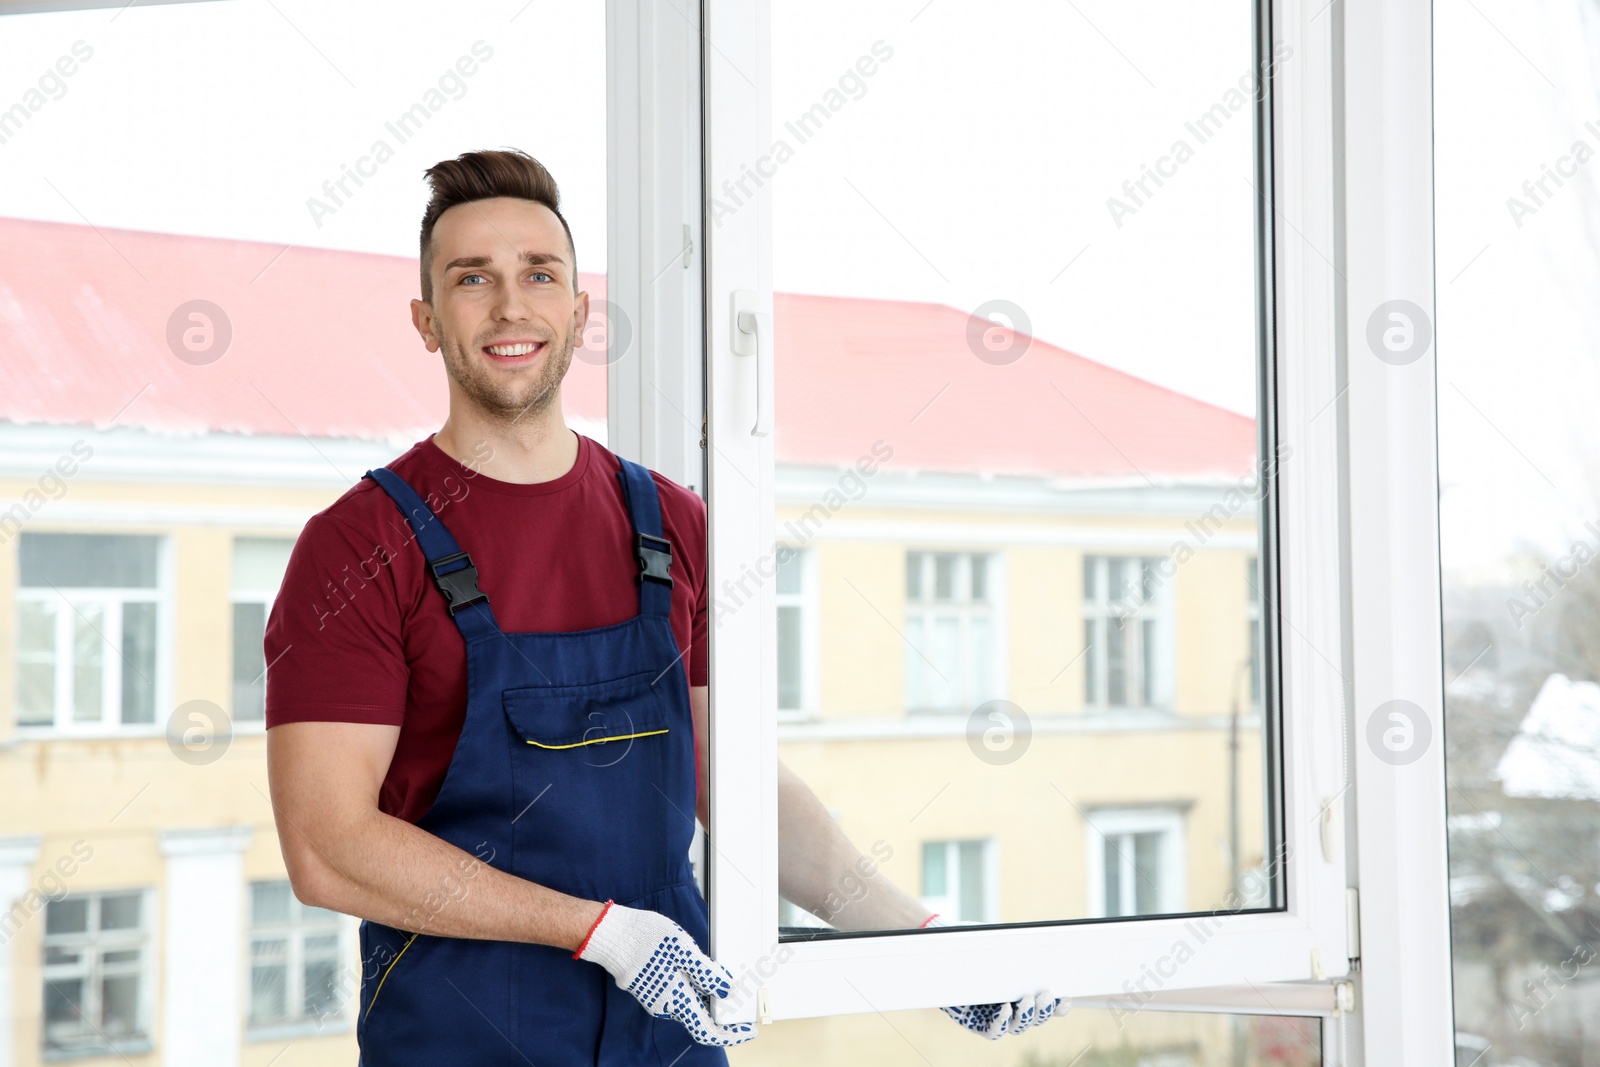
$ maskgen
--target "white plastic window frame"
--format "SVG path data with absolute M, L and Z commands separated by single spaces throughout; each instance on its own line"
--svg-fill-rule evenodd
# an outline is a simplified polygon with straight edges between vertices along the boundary
M 44 739 L 76 737 L 149 736 L 164 732 L 165 724 L 160 710 L 170 705 L 173 664 L 174 567 L 172 539 L 168 531 L 114 530 L 115 535 L 157 536 L 155 587 L 73 587 L 59 591 L 18 584 L 13 591 L 13 613 L 22 602 L 55 604 L 55 682 L 53 716 L 50 722 L 17 722 L 14 727 L 20 737 Z M 127 666 L 122 657 L 123 611 L 127 604 L 153 604 L 156 612 L 156 645 L 153 705 L 156 715 L 151 723 L 123 722 L 122 688 L 123 674 Z M 92 720 L 75 720 L 73 701 L 63 694 L 71 691 L 73 628 L 85 606 L 108 608 L 98 624 L 102 657 L 100 717 Z M 42 531 L 42 535 L 108 531 L 94 530 L 60 529 Z M 11 654 L 16 657 L 20 638 L 13 637 Z
M 712 732 L 713 946 L 735 975 L 756 974 L 765 990 L 760 1007 L 772 1019 L 1003 1000 L 1024 988 L 1046 987 L 1075 996 L 1115 993 L 1186 935 L 1185 919 L 1025 924 L 789 943 L 777 942 L 776 723 L 771 692 L 775 656 L 767 609 L 718 628 L 711 656 L 713 705 L 738 707 L 741 715 L 715 716 Z M 1324 978 L 1346 971 L 1345 857 L 1340 847 L 1323 847 L 1320 813 L 1329 798 L 1343 795 L 1345 778 L 1338 673 L 1303 643 L 1286 642 L 1282 653 L 1285 906 L 1282 911 L 1218 915 L 1216 932 L 1183 968 L 1182 984 L 1199 987 Z M 762 310 L 771 308 L 770 207 L 765 188 L 710 232 L 707 331 L 713 577 L 751 567 L 772 539 L 773 455 L 770 436 L 752 436 L 760 361 L 731 353 L 732 292 L 753 291 Z M 1274 409 L 1299 415 L 1281 419 L 1279 439 L 1300 462 L 1283 470 L 1280 497 L 1283 631 L 1306 635 L 1314 648 L 1343 648 L 1336 569 L 1313 564 L 1338 548 L 1337 420 L 1312 423 L 1308 415 L 1337 392 L 1331 330 L 1306 330 L 1296 309 L 1313 303 L 1331 324 L 1332 280 L 1293 278 L 1301 289 L 1277 292 L 1281 375 Z M 705 75 L 706 185 L 713 190 L 771 147 L 768 135 L 770 30 L 767 5 L 706 0 L 708 55 Z M 1281 182 L 1279 202 L 1312 225 L 1302 184 L 1306 160 L 1279 150 L 1275 163 Z M 1320 34 L 1324 51 L 1332 41 L 1300 5 L 1280 0 L 1298 54 L 1315 50 L 1303 37 Z M 1279 112 L 1286 92 L 1305 93 L 1316 81 L 1278 82 Z M 756 1004 L 724 1007 L 729 1018 L 754 1018 Z M 1325 201 L 1318 223 L 1331 233 L 1331 204 Z M 1304 331 L 1304 343 L 1286 344 L 1282 331 Z
M 1312 1016 L 1323 1020 L 1325 1063 L 1450 1063 L 1452 1037 L 1441 744 L 1404 771 L 1376 758 L 1358 740 L 1363 711 L 1399 692 L 1419 705 L 1438 739 L 1441 720 L 1433 357 L 1428 350 L 1402 375 L 1368 357 L 1361 343 L 1369 313 L 1385 299 L 1407 298 L 1432 314 L 1431 8 L 1426 0 L 1270 0 L 1272 42 L 1293 50 L 1276 71 L 1272 104 L 1272 306 L 1262 325 L 1275 339 L 1275 440 L 1289 448 L 1280 469 L 1277 523 L 1278 618 L 1263 629 L 1279 644 L 1284 901 L 1280 912 L 1217 915 L 1216 932 L 1175 978 L 1140 999 L 1139 1010 Z M 773 544 L 773 441 L 752 434 L 761 359 L 732 354 L 734 293 L 749 293 L 771 332 L 771 229 L 767 189 L 715 224 L 702 204 L 770 147 L 770 0 L 712 0 L 667 11 L 632 0 L 608 0 L 612 300 L 634 310 L 639 359 L 612 362 L 611 440 L 616 449 L 710 495 L 711 584 L 761 563 Z M 1079 1006 L 1122 1009 L 1141 968 L 1168 958 L 1186 919 L 1021 925 L 778 944 L 775 639 L 770 582 L 754 606 L 712 622 L 710 782 L 714 848 L 707 860 L 712 952 L 760 995 L 717 1003 L 719 1019 L 760 1021 L 993 1000 L 1039 984 L 1073 996 Z M 650 279 L 687 232 L 693 271 Z M 706 411 L 706 449 L 683 430 Z

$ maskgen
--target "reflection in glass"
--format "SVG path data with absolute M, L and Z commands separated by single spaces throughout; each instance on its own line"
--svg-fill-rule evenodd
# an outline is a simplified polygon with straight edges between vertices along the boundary
M 793 532 L 806 514 L 805 563 L 777 575 L 777 701 L 783 710 L 801 706 L 800 678 L 817 675 L 803 715 L 780 719 L 780 852 L 812 881 L 792 880 L 781 913 L 793 936 L 817 936 L 807 914 L 842 932 L 919 927 L 935 911 L 949 921 L 999 923 L 1168 914 L 1230 907 L 1244 872 L 1268 867 L 1268 776 L 1261 686 L 1245 707 L 1235 682 L 1266 671 L 1262 599 L 1245 576 L 1261 557 L 1257 403 L 1255 121 L 1238 82 L 1254 68 L 1251 6 L 1210 2 L 1174 10 L 1155 25 L 1109 2 L 1078 13 L 1010 2 L 987 8 L 870 9 L 827 3 L 800 14 L 774 10 L 773 135 L 802 140 L 772 178 L 776 392 L 776 529 Z M 1207 135 L 1161 185 L 1140 178 L 1199 115 Z M 830 909 L 820 885 L 841 885 L 855 850 L 874 859 L 866 895 Z M 982 129 L 995 151 L 950 154 L 951 129 Z M 849 92 L 828 96 L 840 70 L 856 70 Z M 982 76 L 952 80 L 950 68 L 977 62 Z M 1139 69 L 1161 71 L 1157 95 Z M 832 829 L 806 821 L 824 809 Z

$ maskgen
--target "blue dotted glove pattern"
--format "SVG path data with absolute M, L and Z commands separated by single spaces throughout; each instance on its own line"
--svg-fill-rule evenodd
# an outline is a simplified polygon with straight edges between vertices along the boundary
M 1065 998 L 1055 997 L 1046 990 L 1035 995 L 1025 996 L 1014 1002 L 941 1008 L 945 1013 L 963 1026 L 991 1040 L 995 1040 L 1010 1034 L 1017 1034 L 1041 1025 L 1052 1017 Z
M 601 964 L 611 973 L 621 988 L 633 995 L 653 1017 L 679 1021 L 696 1042 L 704 1045 L 735 1046 L 758 1036 L 753 1023 L 717 1024 L 710 1011 L 711 998 L 726 998 L 732 990 L 731 973 L 702 952 L 687 931 L 671 919 L 657 912 L 611 904 L 597 923 L 579 957 Z

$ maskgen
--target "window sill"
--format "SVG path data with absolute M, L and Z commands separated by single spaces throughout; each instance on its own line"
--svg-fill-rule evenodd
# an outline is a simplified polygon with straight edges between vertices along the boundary
M 346 1015 L 328 1017 L 321 1021 L 314 1020 L 248 1027 L 244 1035 L 246 1042 L 262 1042 L 349 1034 L 353 1028 L 351 1019 Z
M 105 1043 L 67 1048 L 44 1048 L 40 1057 L 46 1062 L 58 1062 L 115 1056 L 147 1055 L 155 1049 L 149 1038 L 139 1038 L 123 1042 Z

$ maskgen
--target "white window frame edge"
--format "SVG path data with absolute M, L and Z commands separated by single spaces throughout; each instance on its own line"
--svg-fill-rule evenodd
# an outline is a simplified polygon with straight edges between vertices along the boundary
M 1305 635 L 1282 653 L 1287 899 L 1282 913 L 1220 915 L 1210 951 L 1195 953 L 1171 987 L 1245 986 L 1338 976 L 1347 971 L 1345 858 L 1332 801 L 1345 793 L 1343 707 L 1337 669 L 1309 649 L 1343 650 L 1338 574 L 1317 564 L 1339 550 L 1337 420 L 1313 417 L 1337 392 L 1333 273 L 1304 243 L 1333 248 L 1331 20 L 1311 18 L 1316 3 L 1276 0 L 1273 23 L 1276 36 L 1293 44 L 1302 62 L 1282 65 L 1275 107 L 1276 215 L 1298 221 L 1303 240 L 1275 225 L 1278 352 L 1280 437 L 1300 458 L 1280 485 L 1284 631 Z M 717 631 L 711 654 L 713 689 L 745 713 L 713 720 L 711 809 L 717 843 L 711 863 L 711 947 L 739 981 L 762 987 L 756 996 L 733 996 L 714 1005 L 720 1021 L 802 1017 L 992 1001 L 1044 986 L 1070 996 L 1116 995 L 1148 962 L 1168 958 L 1194 918 L 983 929 L 779 944 L 775 939 L 777 907 L 776 726 L 770 585 L 763 585 L 754 618 Z M 710 540 L 713 577 L 754 565 L 773 538 L 773 465 L 770 439 L 749 436 L 754 368 L 729 352 L 731 292 L 753 289 L 763 310 L 771 306 L 770 205 L 764 188 L 708 232 L 709 480 L 719 505 Z M 705 71 L 705 154 L 708 191 L 769 151 L 770 27 L 768 3 L 704 0 L 703 15 L 711 60 Z M 1332 1011 L 1333 989 L 1324 987 L 1319 1003 Z
M 703 410 L 702 325 L 701 295 L 703 254 L 700 137 L 700 38 L 697 5 L 655 4 L 642 0 L 607 0 L 607 299 L 611 305 L 608 340 L 614 343 L 624 331 L 632 337 L 623 352 L 607 352 L 607 447 L 705 495 L 700 424 L 692 418 Z M 602 309 L 591 299 L 591 318 Z M 624 316 L 625 328 L 619 331 L 616 316 Z
M 1348 0 L 1331 11 L 1342 30 L 1340 170 L 1345 230 L 1346 297 L 1341 325 L 1346 349 L 1345 420 L 1349 470 L 1348 551 L 1352 725 L 1361 969 L 1353 1045 L 1365 1055 L 1350 1062 L 1387 1066 L 1453 1062 L 1452 974 L 1449 914 L 1438 513 L 1436 344 L 1407 366 L 1385 364 L 1366 346 L 1367 321 L 1385 301 L 1407 298 L 1435 316 L 1432 90 L 1432 9 L 1428 0 Z M 1415 703 L 1430 728 L 1431 743 L 1414 763 L 1391 766 L 1365 742 L 1367 724 L 1385 703 L 1398 698 Z

